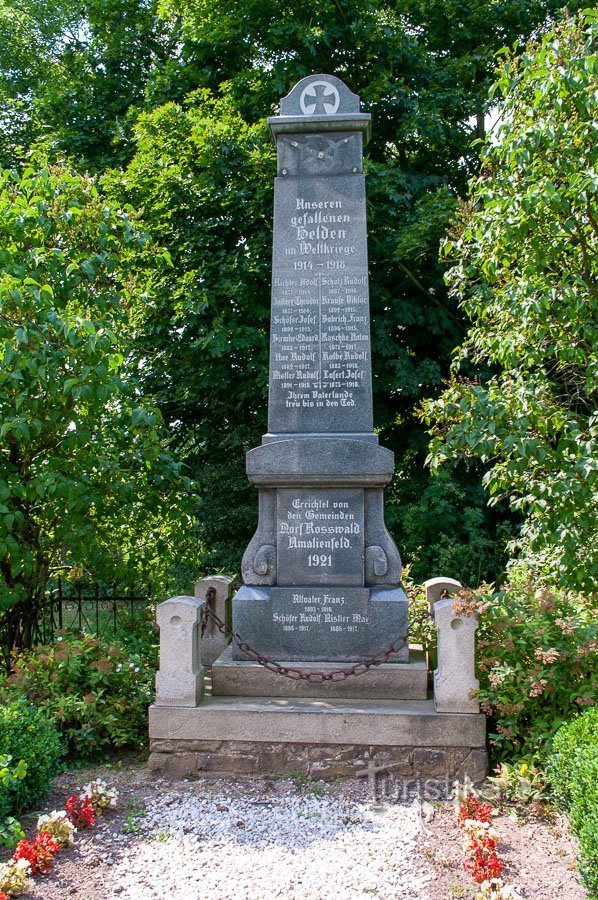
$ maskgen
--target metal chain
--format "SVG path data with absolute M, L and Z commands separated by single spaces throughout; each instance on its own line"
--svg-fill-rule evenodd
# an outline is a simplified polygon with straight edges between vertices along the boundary
M 250 659 L 276 674 L 283 676 L 295 681 L 305 681 L 315 684 L 320 684 L 326 682 L 341 682 L 350 677 L 365 674 L 372 668 L 381 665 L 389 660 L 392 655 L 400 651 L 408 641 L 409 629 L 402 635 L 394 639 L 392 643 L 384 650 L 370 657 L 364 659 L 348 667 L 325 671 L 307 671 L 290 666 L 286 666 L 261 654 L 250 645 L 244 641 L 217 616 L 211 604 L 206 603 L 202 612 L 201 627 L 201 634 L 203 635 L 209 622 L 214 624 L 222 634 L 232 637 L 241 651 Z M 430 621 L 431 617 L 429 611 L 425 611 L 416 619 L 414 624 L 422 624 L 426 619 Z

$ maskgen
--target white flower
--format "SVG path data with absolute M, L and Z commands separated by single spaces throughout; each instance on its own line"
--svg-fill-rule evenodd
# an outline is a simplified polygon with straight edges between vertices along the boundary
M 0 890 L 5 892 L 11 897 L 17 897 L 27 892 L 33 888 L 33 881 L 28 877 L 32 868 L 26 859 L 20 859 L 16 861 L 12 860 L 4 864 L 0 864 Z
M 476 900 L 522 900 L 521 896 L 515 887 L 504 883 L 498 878 L 494 878 L 489 881 L 484 881 L 480 886 L 480 891 L 476 896 Z
M 109 788 L 104 780 L 96 779 L 83 787 L 80 799 L 89 798 L 93 807 L 97 814 L 101 814 L 104 810 L 115 808 L 117 804 L 118 792 L 113 788 Z
M 57 840 L 63 846 L 72 846 L 74 843 L 74 836 L 77 830 L 68 817 L 65 811 L 54 810 L 50 814 L 39 817 L 37 823 L 37 831 L 45 830 L 49 832 L 53 838 Z

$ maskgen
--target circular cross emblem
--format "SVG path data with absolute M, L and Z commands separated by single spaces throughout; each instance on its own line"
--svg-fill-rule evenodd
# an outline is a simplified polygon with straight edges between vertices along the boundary
M 302 111 L 305 115 L 334 114 L 338 109 L 340 102 L 340 96 L 337 88 L 328 81 L 320 80 L 315 80 L 305 87 L 300 96 L 300 106 Z

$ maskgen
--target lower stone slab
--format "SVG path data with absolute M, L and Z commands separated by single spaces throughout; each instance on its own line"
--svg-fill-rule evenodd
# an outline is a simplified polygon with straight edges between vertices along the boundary
M 388 663 L 372 668 L 366 673 L 336 682 L 327 681 L 320 684 L 286 678 L 252 661 L 233 659 L 232 647 L 230 645 L 212 665 L 212 695 L 218 696 L 317 698 L 344 698 L 426 700 L 428 691 L 426 662 L 422 651 L 411 651 L 409 663 Z M 289 666 L 304 672 L 312 671 L 325 672 L 338 669 L 339 663 L 287 662 Z
M 238 698 L 210 697 L 196 708 L 150 706 L 150 766 L 181 777 L 194 771 L 225 772 L 236 774 L 283 774 L 298 768 L 321 777 L 357 774 L 373 759 L 402 775 L 416 777 L 484 779 L 487 769 L 485 715 L 437 714 L 431 701 L 309 700 L 274 698 Z

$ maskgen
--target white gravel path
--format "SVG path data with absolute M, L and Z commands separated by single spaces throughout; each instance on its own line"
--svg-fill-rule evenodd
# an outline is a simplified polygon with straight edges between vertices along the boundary
M 206 797 L 174 790 L 150 803 L 139 823 L 141 830 L 139 840 L 111 870 L 113 894 L 125 900 L 262 900 L 278 896 L 291 900 L 355 900 L 374 897 L 383 900 L 427 900 L 426 885 L 434 878 L 432 867 L 419 850 L 422 825 L 418 806 L 358 802 L 337 796 L 291 795 L 262 800 L 227 796 Z

